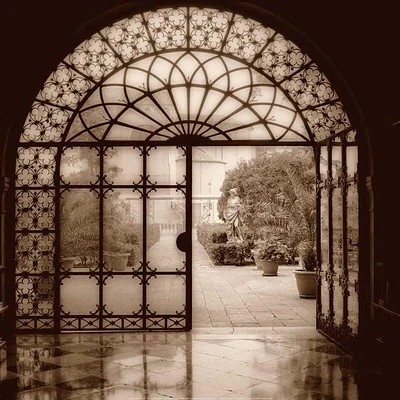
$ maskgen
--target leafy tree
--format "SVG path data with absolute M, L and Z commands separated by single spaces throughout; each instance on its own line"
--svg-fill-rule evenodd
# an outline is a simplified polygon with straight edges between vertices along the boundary
M 244 223 L 260 238 L 276 234 L 289 241 L 293 248 L 297 248 L 300 243 L 305 240 L 314 243 L 315 239 L 315 178 L 314 157 L 311 149 L 297 148 L 280 152 L 264 151 L 249 161 L 239 163 L 237 167 L 228 172 L 221 189 L 222 194 L 217 206 L 221 216 L 227 200 L 230 189 L 236 187 L 242 202 L 242 215 Z

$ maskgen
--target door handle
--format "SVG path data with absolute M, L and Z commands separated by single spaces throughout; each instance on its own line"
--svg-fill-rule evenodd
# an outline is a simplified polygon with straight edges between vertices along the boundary
M 179 250 L 183 252 L 187 252 L 189 248 L 190 245 L 189 236 L 187 232 L 183 232 L 179 234 L 176 239 L 176 245 Z

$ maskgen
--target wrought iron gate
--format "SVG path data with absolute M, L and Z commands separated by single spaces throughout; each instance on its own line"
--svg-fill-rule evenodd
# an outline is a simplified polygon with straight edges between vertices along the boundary
M 354 349 L 358 333 L 359 311 L 358 288 L 359 256 L 358 246 L 359 236 L 358 154 L 353 135 L 342 135 L 329 140 L 318 148 L 318 169 L 317 204 L 319 227 L 319 243 L 320 264 L 318 273 L 317 328 L 330 337 L 348 349 Z
M 71 173 L 67 183 L 63 175 L 63 166 L 67 167 L 68 158 L 72 157 L 77 148 L 65 148 L 62 157 L 67 157 L 66 162 L 61 161 L 60 203 L 61 257 L 75 245 L 72 238 L 77 241 L 72 267 L 62 261 L 60 272 L 60 329 L 184 329 L 191 325 L 186 320 L 187 312 L 186 285 L 190 264 L 187 255 L 176 248 L 176 238 L 186 230 L 187 189 L 186 172 L 186 151 L 168 146 L 155 147 L 102 146 L 94 148 L 79 147 L 80 160 L 88 160 L 87 164 L 95 161 L 98 165 L 83 180 L 75 173 Z M 169 158 L 171 151 L 178 153 L 181 159 L 179 171 L 170 171 Z
M 151 168 L 161 151 L 196 137 L 196 143 L 212 142 L 218 147 L 229 143 L 266 145 L 327 147 L 328 172 L 319 176 L 321 251 L 320 285 L 318 327 L 331 336 L 353 338 L 357 329 L 357 310 L 358 236 L 357 227 L 348 225 L 353 212 L 358 219 L 358 209 L 347 206 L 357 195 L 356 176 L 348 171 L 351 149 L 356 149 L 352 124 L 340 99 L 325 73 L 292 39 L 297 33 L 287 26 L 283 27 L 287 37 L 274 28 L 282 24 L 270 15 L 245 15 L 222 9 L 187 6 L 142 11 L 102 27 L 62 59 L 41 87 L 19 131 L 19 142 L 15 166 L 15 217 L 10 226 L 15 233 L 15 249 L 10 264 L 15 265 L 14 275 L 16 328 L 20 331 L 40 331 L 118 329 L 190 329 L 190 297 L 187 293 L 190 283 L 190 248 L 186 255 L 186 263 L 170 264 L 153 260 L 150 247 L 156 235 L 177 235 L 182 229 L 179 213 L 185 213 L 186 234 L 190 235 L 189 223 L 190 177 L 172 183 L 155 179 Z M 151 210 L 165 207 L 167 201 L 175 217 L 174 222 L 152 220 Z M 174 301 L 152 298 L 157 284 L 174 294 L 181 293 L 182 297 Z M 121 156 L 135 161 L 123 177 L 118 175 L 118 161 Z M 333 161 L 340 146 L 340 175 L 333 176 Z M 115 252 L 128 254 L 127 269 L 122 269 L 122 256 L 113 256 Z M 190 147 L 186 149 L 186 167 L 190 164 Z M 335 205 L 344 212 L 340 224 Z M 59 257 L 72 255 L 72 265 Z M 64 241 L 75 237 L 81 239 L 66 245 Z M 138 295 L 124 302 L 127 293 Z M 68 218 L 76 220 L 69 227 Z M 178 282 L 183 284 L 175 291 Z
M 65 147 L 62 154 L 59 189 L 60 245 L 61 249 L 59 315 L 60 330 L 117 330 L 190 329 L 190 318 L 191 254 L 178 249 L 176 242 L 180 234 L 190 235 L 191 227 L 187 212 L 190 208 L 190 184 L 187 178 L 187 148 L 166 146 L 142 146 L 138 147 L 101 145 L 96 147 Z M 79 155 L 79 165 L 86 168 L 77 170 L 73 158 Z M 72 256 L 71 261 L 64 256 Z

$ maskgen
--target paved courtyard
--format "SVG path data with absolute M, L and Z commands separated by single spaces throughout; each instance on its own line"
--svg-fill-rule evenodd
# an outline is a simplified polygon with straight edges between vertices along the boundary
M 280 266 L 277 276 L 263 277 L 261 271 L 254 266 L 214 266 L 198 241 L 194 239 L 193 258 L 193 328 L 211 327 L 315 327 L 316 309 L 315 299 L 303 299 L 299 297 L 293 272 L 294 266 Z
M 316 309 L 315 299 L 303 299 L 299 297 L 293 272 L 294 266 L 280 266 L 277 276 L 264 277 L 261 270 L 257 269 L 255 265 L 239 266 L 214 266 L 197 239 L 194 230 L 193 235 L 193 328 L 222 327 L 315 327 Z M 175 234 L 166 234 L 161 236 L 159 241 L 150 249 L 148 256 L 151 261 L 151 265 L 161 271 L 174 270 L 182 265 L 184 253 L 180 252 L 175 246 Z M 163 311 L 173 311 L 181 306 L 184 301 L 184 283 L 177 277 L 165 277 L 163 284 L 155 285 L 154 290 L 148 289 L 159 298 L 149 301 L 152 305 L 156 300 L 162 305 Z M 182 287 L 177 286 L 179 281 Z
M 202 247 L 194 235 L 193 246 L 193 328 L 226 328 L 231 331 L 235 328 L 244 327 L 315 327 L 315 299 L 301 299 L 298 294 L 293 272 L 294 266 L 280 266 L 277 276 L 264 277 L 254 265 L 240 266 L 214 266 Z M 149 280 L 147 290 L 147 301 L 150 311 L 159 314 L 173 314 L 184 311 L 186 290 L 185 281 L 182 276 L 166 274 Z M 108 311 L 117 314 L 128 314 L 140 310 L 142 302 L 142 288 L 140 279 L 128 279 L 124 276 L 115 275 L 112 279 L 108 279 L 103 291 L 103 299 Z M 75 275 L 64 281 L 61 292 L 61 300 L 64 311 L 74 314 L 88 314 L 96 311 L 99 293 L 97 283 L 88 275 Z M 148 251 L 148 259 L 152 268 L 157 268 L 158 271 L 171 272 L 184 267 L 184 254 L 176 248 L 176 234 L 162 234 L 160 240 Z

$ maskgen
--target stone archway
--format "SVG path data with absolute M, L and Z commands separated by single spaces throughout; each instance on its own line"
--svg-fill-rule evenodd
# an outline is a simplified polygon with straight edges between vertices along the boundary
M 70 273 L 60 270 L 60 192 L 72 189 L 72 184 L 60 181 L 60 163 L 65 152 L 72 148 L 91 149 L 99 156 L 99 181 L 85 183 L 82 187 L 97 191 L 100 199 L 114 186 L 105 179 L 103 160 L 108 148 L 135 146 L 145 153 L 148 146 L 176 144 L 187 145 L 209 141 L 222 145 L 232 141 L 238 144 L 253 142 L 269 145 L 309 145 L 315 148 L 317 160 L 325 160 L 328 164 L 317 167 L 318 197 L 325 208 L 319 208 L 320 227 L 319 233 L 323 246 L 319 246 L 320 255 L 318 327 L 340 341 L 355 337 L 357 321 L 351 329 L 349 321 L 357 320 L 356 306 L 352 308 L 354 319 L 349 318 L 348 298 L 357 300 L 357 274 L 350 279 L 348 264 L 348 189 L 357 191 L 357 146 L 354 129 L 334 88 L 317 64 L 289 38 L 268 25 L 275 22 L 271 16 L 260 17 L 261 22 L 241 14 L 212 8 L 180 7 L 139 13 L 116 22 L 100 30 L 82 43 L 59 64 L 40 90 L 26 119 L 20 139 L 16 167 L 16 310 L 17 328 L 21 330 L 60 330 L 60 310 L 59 281 L 70 277 Z M 335 231 L 334 206 L 339 201 L 344 217 Z M 99 274 L 103 274 L 102 252 L 103 232 L 99 221 Z M 335 232 L 339 232 L 340 261 L 335 261 Z M 153 184 L 143 180 L 143 188 Z M 88 279 L 98 272 L 87 273 Z M 337 308 L 343 311 L 338 319 Z M 101 295 L 98 309 L 102 310 Z M 134 188 L 141 182 L 132 182 Z M 103 200 L 98 201 L 101 211 Z

